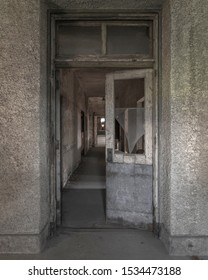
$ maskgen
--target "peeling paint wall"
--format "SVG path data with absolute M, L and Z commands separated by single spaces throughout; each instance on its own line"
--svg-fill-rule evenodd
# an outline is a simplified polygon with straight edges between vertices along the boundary
M 64 187 L 66 184 L 68 179 L 81 161 L 81 111 L 87 112 L 86 100 L 85 96 L 76 79 L 73 70 L 67 69 L 60 69 L 60 84 L 61 106 L 61 123 L 62 139 L 61 143 L 62 147 L 62 186 Z

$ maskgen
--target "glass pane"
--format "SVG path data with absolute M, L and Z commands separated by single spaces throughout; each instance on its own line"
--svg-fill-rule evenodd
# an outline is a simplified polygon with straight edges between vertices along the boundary
M 57 38 L 58 36 L 57 52 L 58 56 L 63 56 L 84 55 L 100 55 L 101 53 L 101 27 L 99 26 L 82 26 L 64 25 L 60 25 L 58 31 Z
M 115 109 L 115 117 L 119 124 L 122 128 L 124 131 L 128 146 L 128 152 L 131 154 L 136 147 L 137 142 L 143 137 L 144 133 L 144 108 L 123 108 L 121 109 Z M 137 153 L 137 150 L 134 152 Z
M 128 55 L 133 54 L 137 54 L 150 55 L 150 48 L 149 27 L 147 26 L 108 26 L 107 29 L 107 54 L 112 54 L 114 55 L 119 54 Z
M 144 104 L 145 101 L 144 96 L 144 79 L 131 79 L 127 80 L 119 80 L 115 81 L 115 148 L 117 152 L 120 152 L 136 154 L 144 154 L 144 141 L 145 137 L 144 122 L 145 111 Z

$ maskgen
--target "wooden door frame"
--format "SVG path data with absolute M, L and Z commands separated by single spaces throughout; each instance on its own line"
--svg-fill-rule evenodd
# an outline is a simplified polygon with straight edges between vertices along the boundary
M 53 228 L 56 223 L 56 202 L 54 190 L 55 188 L 55 163 L 56 165 L 55 150 L 56 145 L 54 133 L 55 121 L 54 115 L 55 99 L 55 70 L 61 68 L 81 67 L 86 68 L 113 68 L 152 69 L 154 74 L 154 92 L 153 101 L 155 105 L 153 109 L 153 118 L 155 121 L 155 125 L 153 131 L 153 205 L 154 227 L 154 231 L 158 232 L 158 226 L 160 222 L 159 207 L 159 196 L 158 171 L 159 173 L 158 154 L 159 141 L 158 130 L 158 118 L 159 96 L 160 83 L 161 78 L 160 73 L 159 53 L 160 39 L 160 10 L 149 11 L 121 10 L 98 11 L 92 10 L 77 11 L 77 10 L 66 11 L 54 10 L 48 10 L 48 23 L 49 27 L 48 44 L 48 95 L 49 104 L 50 140 L 50 199 L 51 203 L 50 218 Z M 55 50 L 55 28 L 56 22 L 62 20 L 116 20 L 120 21 L 127 20 L 152 20 L 153 24 L 153 55 L 154 59 L 122 59 L 112 60 L 106 59 L 89 61 L 83 60 L 77 60 L 75 61 L 67 59 L 61 61 L 56 59 Z

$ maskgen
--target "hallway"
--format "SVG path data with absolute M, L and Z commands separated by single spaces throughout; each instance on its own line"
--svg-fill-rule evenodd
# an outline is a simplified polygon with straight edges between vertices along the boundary
M 66 189 L 105 189 L 105 147 L 94 147 L 89 150 L 86 155 L 82 157 L 82 160 L 80 164 L 76 170 L 75 170 L 67 184 Z
M 81 162 L 78 168 L 77 168 L 68 182 L 62 193 L 62 227 L 79 228 L 101 228 L 106 227 L 105 220 L 105 147 L 96 147 L 90 149 L 87 154 L 87 155 L 83 157 Z

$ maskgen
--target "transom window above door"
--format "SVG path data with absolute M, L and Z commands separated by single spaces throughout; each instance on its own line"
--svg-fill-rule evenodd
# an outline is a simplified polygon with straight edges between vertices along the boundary
M 153 44 L 152 25 L 152 21 L 142 21 L 102 22 L 92 21 L 94 22 L 85 21 L 81 22 L 75 21 L 58 21 L 56 28 L 56 58 L 63 58 L 76 59 L 76 57 L 81 57 L 85 56 L 94 57 L 126 57 L 151 58 L 153 57 Z

